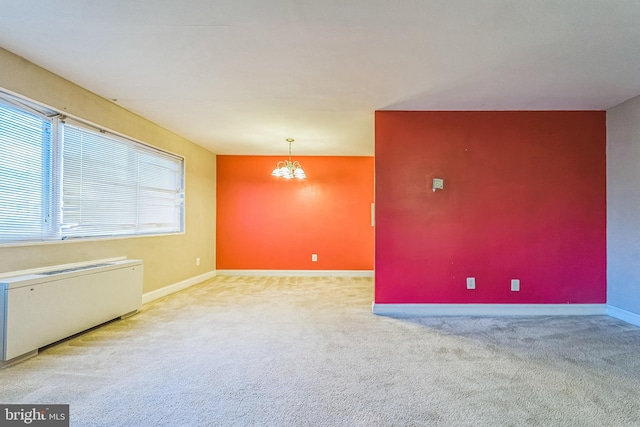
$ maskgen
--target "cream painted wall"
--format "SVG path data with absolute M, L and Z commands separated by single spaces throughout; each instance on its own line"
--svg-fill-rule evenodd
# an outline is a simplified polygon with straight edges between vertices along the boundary
M 8 90 L 154 146 L 185 157 L 186 173 L 186 233 L 179 235 L 110 239 L 91 241 L 68 241 L 36 245 L 0 246 L 0 273 L 10 271 L 121 256 L 144 260 L 144 293 L 215 270 L 216 206 L 216 155 L 203 148 L 111 102 L 5 50 L 0 47 L 0 88 Z M 201 258 L 201 266 L 196 266 L 196 257 Z

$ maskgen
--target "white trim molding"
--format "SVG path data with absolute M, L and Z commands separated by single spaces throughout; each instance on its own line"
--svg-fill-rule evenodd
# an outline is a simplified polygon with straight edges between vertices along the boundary
M 214 270 L 173 284 L 143 294 L 142 299 L 142 304 L 145 304 L 168 295 L 174 293 L 205 281 L 216 276 L 216 271 Z
M 302 277 L 374 277 L 374 270 L 217 270 L 217 276 L 266 276 L 270 277 L 274 276 L 291 277 L 289 276 Z
M 607 304 L 380 304 L 372 303 L 372 313 L 379 315 L 400 317 L 423 316 L 528 316 L 551 315 L 570 315 L 574 316 L 585 315 L 607 315 Z
M 607 314 L 612 317 L 637 326 L 640 326 L 640 314 L 628 311 L 614 306 L 608 305 L 607 308 Z

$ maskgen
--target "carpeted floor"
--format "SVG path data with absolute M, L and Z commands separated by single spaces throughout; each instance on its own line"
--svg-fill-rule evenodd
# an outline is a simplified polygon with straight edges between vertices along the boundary
M 0 403 L 70 403 L 71 426 L 581 426 L 640 426 L 640 328 L 606 317 L 465 318 L 459 317 L 398 319 L 371 315 L 373 281 L 365 278 L 260 278 L 219 277 L 146 305 L 138 315 L 115 322 L 43 350 L 37 357 L 0 371 Z

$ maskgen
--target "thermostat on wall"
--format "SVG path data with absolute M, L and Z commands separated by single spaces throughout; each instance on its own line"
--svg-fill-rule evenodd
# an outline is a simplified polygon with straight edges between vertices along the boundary
M 444 186 L 444 180 L 439 178 L 435 178 L 433 180 L 433 184 L 432 189 L 435 193 L 436 190 L 443 190 Z

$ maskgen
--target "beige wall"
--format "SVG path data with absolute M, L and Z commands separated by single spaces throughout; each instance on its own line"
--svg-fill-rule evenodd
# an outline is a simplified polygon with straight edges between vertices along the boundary
M 10 271 L 96 259 L 123 256 L 133 259 L 143 259 L 145 268 L 144 293 L 202 274 L 215 270 L 216 162 L 215 154 L 133 113 L 7 51 L 0 48 L 0 88 L 14 92 L 73 115 L 144 142 L 185 157 L 186 173 L 186 233 L 182 235 L 112 239 L 86 242 L 78 241 L 57 242 L 48 244 L 0 247 L 0 273 Z M 201 258 L 201 265 L 197 267 L 195 261 L 197 257 Z

